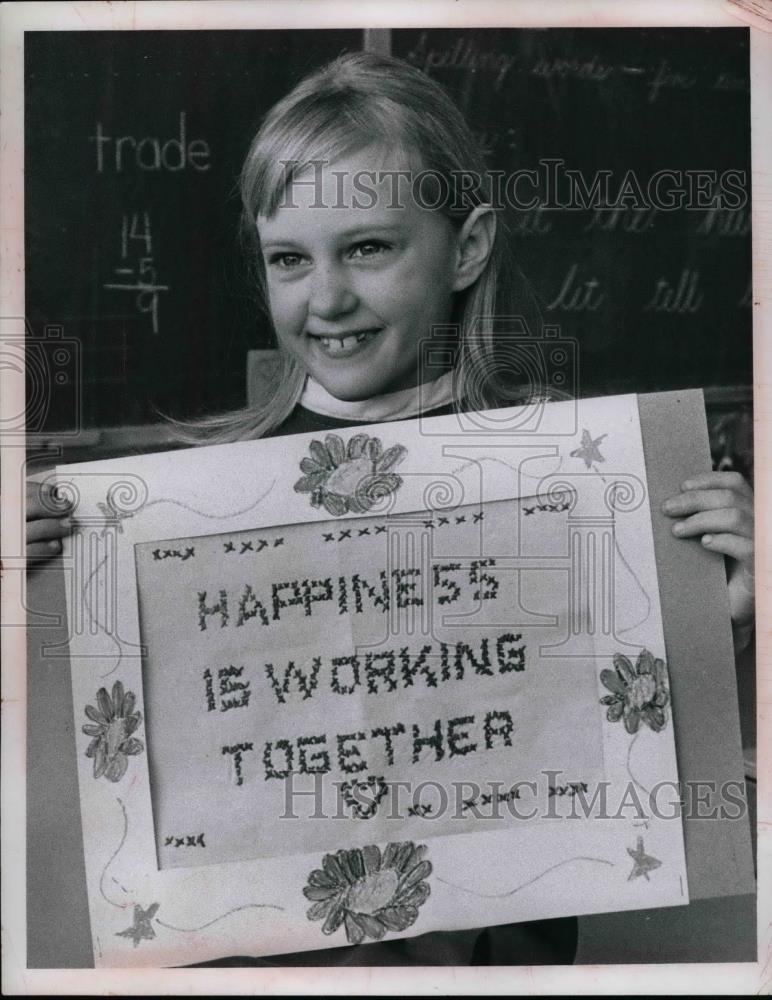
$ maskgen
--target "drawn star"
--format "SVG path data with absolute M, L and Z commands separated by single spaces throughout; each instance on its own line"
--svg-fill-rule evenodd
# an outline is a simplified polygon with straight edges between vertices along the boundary
M 601 462 L 605 461 L 598 448 L 599 443 L 608 435 L 604 434 L 597 438 L 593 439 L 589 431 L 584 428 L 581 441 L 581 446 L 570 453 L 570 456 L 580 458 L 585 462 L 586 468 L 591 468 L 593 462 Z
M 156 935 L 151 925 L 151 921 L 155 915 L 158 909 L 160 904 L 154 902 L 145 910 L 139 905 L 134 905 L 134 922 L 132 926 L 122 931 L 116 933 L 116 936 L 123 936 L 132 939 L 135 947 L 137 947 L 142 939 L 152 940 Z
M 634 860 L 634 866 L 628 878 L 629 881 L 642 875 L 649 881 L 649 872 L 654 870 L 661 866 L 662 862 L 655 858 L 646 854 L 644 848 L 643 838 L 638 835 L 636 849 L 627 848 L 628 853 Z

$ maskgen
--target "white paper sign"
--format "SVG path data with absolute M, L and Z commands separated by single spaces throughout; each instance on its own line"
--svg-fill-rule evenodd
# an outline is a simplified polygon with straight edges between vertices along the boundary
M 537 430 L 522 428 L 523 410 L 404 422 L 61 468 L 58 481 L 80 493 L 67 600 L 74 631 L 71 647 L 86 866 L 96 965 L 178 965 L 233 954 L 276 954 L 422 933 L 565 915 L 688 903 L 668 681 L 636 396 L 543 406 Z

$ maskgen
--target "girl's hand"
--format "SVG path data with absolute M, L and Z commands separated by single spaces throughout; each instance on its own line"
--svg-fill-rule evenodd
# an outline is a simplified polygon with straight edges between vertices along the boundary
M 72 529 L 74 522 L 70 516 L 72 505 L 68 499 L 59 499 L 51 486 L 28 480 L 26 486 L 26 557 L 29 565 L 37 565 L 62 552 L 62 540 Z
M 712 472 L 690 478 L 682 484 L 681 493 L 665 501 L 662 511 L 671 517 L 682 518 L 674 523 L 672 530 L 676 536 L 686 538 L 700 536 L 703 547 L 723 554 L 730 559 L 728 578 L 731 616 L 734 627 L 748 626 L 753 622 L 755 605 L 754 596 L 754 516 L 752 488 L 738 472 Z

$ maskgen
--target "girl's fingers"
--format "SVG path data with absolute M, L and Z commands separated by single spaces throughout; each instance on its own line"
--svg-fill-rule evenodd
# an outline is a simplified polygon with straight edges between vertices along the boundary
M 56 492 L 56 488 L 50 484 L 40 483 L 28 480 L 26 484 L 26 520 L 47 519 L 53 519 L 66 516 L 72 509 L 72 501 L 66 497 L 60 498 Z
M 753 528 L 753 519 L 744 509 L 736 507 L 702 511 L 673 524 L 672 531 L 678 537 L 693 537 L 697 535 L 708 533 L 728 533 L 741 536 L 752 541 L 754 533 Z
M 753 572 L 754 545 L 752 539 L 729 533 L 719 533 L 702 536 L 702 545 L 709 550 L 719 552 L 735 560 L 748 568 L 749 574 Z
M 684 482 L 681 487 L 682 491 L 724 489 L 732 490 L 745 495 L 753 495 L 752 488 L 740 473 L 729 471 L 717 471 L 694 476 Z
M 47 518 L 28 521 L 27 528 L 27 543 L 34 543 L 60 539 L 70 533 L 74 524 L 72 518 L 55 519 Z
M 61 541 L 56 539 L 44 542 L 40 541 L 27 544 L 26 551 L 26 556 L 28 563 L 33 564 L 41 562 L 51 558 L 62 551 Z
M 665 501 L 662 506 L 663 512 L 670 516 L 682 516 L 705 510 L 710 510 L 740 506 L 744 507 L 748 512 L 752 512 L 752 501 L 743 495 L 739 495 L 729 489 L 723 488 L 717 488 L 712 490 L 706 489 L 694 490 L 682 493 Z

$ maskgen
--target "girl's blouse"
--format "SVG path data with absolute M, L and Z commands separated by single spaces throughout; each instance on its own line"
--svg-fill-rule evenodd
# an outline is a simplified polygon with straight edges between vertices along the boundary
M 260 958 L 237 957 L 202 963 L 202 967 L 250 966 L 331 966 L 494 965 L 564 965 L 573 963 L 577 945 L 578 923 L 575 917 L 503 925 L 489 928 L 447 932 L 433 932 L 416 937 Z M 267 436 L 325 432 L 368 422 L 408 418 L 419 413 L 416 404 L 432 400 L 436 405 L 420 409 L 424 416 L 438 416 L 453 413 L 449 379 L 444 376 L 436 384 L 416 390 L 379 397 L 365 412 L 365 404 L 344 404 L 312 388 L 283 423 Z M 336 412 L 339 416 L 317 412 L 307 407 L 313 405 Z

